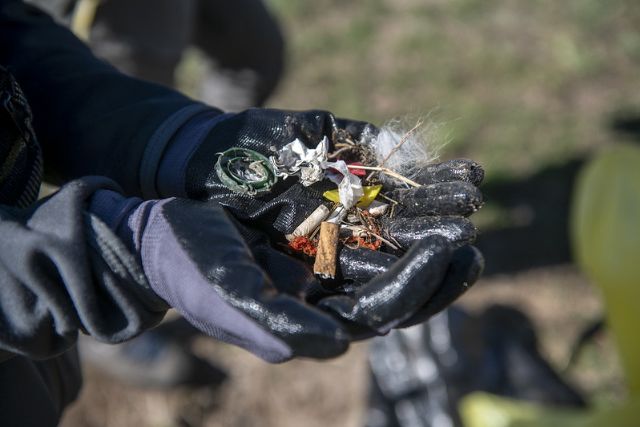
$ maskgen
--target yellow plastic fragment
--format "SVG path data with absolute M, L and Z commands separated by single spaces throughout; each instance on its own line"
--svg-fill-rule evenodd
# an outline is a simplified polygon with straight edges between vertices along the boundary
M 359 200 L 356 206 L 361 208 L 365 208 L 369 206 L 377 196 L 382 188 L 382 185 L 377 185 L 373 186 L 367 186 L 363 187 L 363 196 Z M 333 190 L 326 191 L 322 194 L 326 199 L 335 203 L 340 203 L 339 193 L 337 189 Z
M 333 190 L 329 190 L 323 193 L 323 197 L 328 200 L 335 203 L 339 203 L 340 201 L 339 197 L 339 193 L 337 189 Z
M 379 193 L 382 188 L 382 185 L 377 185 L 373 186 L 369 186 L 363 187 L 363 192 L 364 192 L 363 196 L 359 200 L 356 206 L 361 208 L 365 208 L 369 206 L 375 199 Z

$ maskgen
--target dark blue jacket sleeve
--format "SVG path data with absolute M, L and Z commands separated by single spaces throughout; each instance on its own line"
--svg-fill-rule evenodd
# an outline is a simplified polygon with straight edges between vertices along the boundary
M 35 131 L 43 148 L 46 174 L 61 182 L 85 175 L 100 175 L 112 178 L 129 194 L 138 195 L 142 193 L 140 186 L 141 174 L 155 174 L 162 152 L 177 129 L 191 118 L 208 108 L 168 88 L 125 76 L 106 63 L 94 57 L 88 48 L 70 32 L 57 24 L 44 13 L 17 0 L 0 0 L 0 63 L 12 72 L 22 87 L 33 110 Z

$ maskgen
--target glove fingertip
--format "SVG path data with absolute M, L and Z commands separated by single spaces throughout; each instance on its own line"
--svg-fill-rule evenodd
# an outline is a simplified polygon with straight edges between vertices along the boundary
M 321 317 L 315 317 L 318 321 L 317 328 L 312 326 L 293 335 L 287 338 L 288 345 L 292 348 L 295 355 L 299 357 L 305 357 L 317 359 L 325 359 L 339 356 L 348 350 L 351 341 L 351 337 L 343 328 L 343 324 L 331 316 L 322 315 Z
M 484 266 L 484 259 L 480 251 L 473 246 L 467 245 L 454 251 L 451 262 L 440 288 L 428 302 L 414 315 L 400 325 L 399 328 L 406 328 L 423 322 L 447 308 L 465 293 L 477 281 L 481 274 Z
M 478 279 L 484 270 L 485 262 L 484 258 L 479 249 L 471 245 L 466 245 L 455 250 L 452 256 L 452 267 L 466 270 L 466 281 L 473 283 Z
M 354 307 L 354 301 L 349 297 L 342 295 L 335 295 L 323 299 L 318 302 L 317 307 L 323 310 L 333 313 L 337 314 L 341 317 L 347 319 L 351 319 L 355 313 L 353 313 Z
M 470 183 L 477 187 L 483 181 L 485 173 L 481 165 L 474 161 L 463 158 L 449 160 L 441 163 L 427 165 L 414 179 L 421 184 L 426 185 L 442 182 L 462 181 Z
M 423 240 L 429 237 L 438 236 L 443 236 L 455 245 L 459 247 L 468 244 L 476 239 L 477 231 L 476 227 L 469 219 L 458 216 L 418 216 L 414 217 L 397 218 L 393 222 L 389 221 L 386 225 L 388 234 L 404 247 L 408 247 L 417 241 Z

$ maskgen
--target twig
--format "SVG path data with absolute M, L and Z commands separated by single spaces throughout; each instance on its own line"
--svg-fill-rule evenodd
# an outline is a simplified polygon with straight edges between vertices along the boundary
M 385 167 L 375 166 L 377 167 L 354 165 L 348 165 L 348 169 L 356 169 L 369 170 L 379 172 L 392 177 L 401 181 L 411 186 L 416 187 L 420 187 L 422 185 L 410 179 L 405 177 L 390 169 Z
M 336 158 L 343 152 L 353 149 L 353 147 L 348 145 L 344 147 L 343 147 L 328 155 L 328 159 L 332 159 Z
M 319 224 L 309 236 L 309 239 L 312 240 L 316 236 L 320 229 L 320 225 Z
M 402 246 L 393 236 L 389 235 L 388 234 L 388 238 L 394 242 L 399 248 L 402 248 Z
M 388 240 L 376 233 L 375 233 L 364 227 L 359 226 L 355 225 L 351 225 L 343 224 L 343 227 L 350 230 L 355 231 L 362 231 L 371 235 L 379 239 L 393 249 L 397 250 L 400 249 L 400 248 Z
M 393 199 L 388 196 L 387 197 L 384 193 L 380 192 L 378 195 L 383 198 L 390 202 L 394 205 L 399 204 L 399 202 Z
M 391 203 L 391 208 L 389 218 L 391 219 L 394 217 L 395 211 L 396 206 L 399 205 L 399 202 L 382 193 L 377 194 Z

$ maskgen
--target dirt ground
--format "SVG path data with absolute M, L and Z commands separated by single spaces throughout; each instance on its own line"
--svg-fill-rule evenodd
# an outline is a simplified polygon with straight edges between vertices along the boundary
M 79 401 L 67 411 L 62 427 L 119 427 L 124 426 L 155 427 L 175 426 L 230 427 L 261 426 L 269 427 L 310 426 L 361 426 L 365 416 L 368 381 L 366 343 L 355 344 L 345 356 L 326 362 L 297 360 L 281 365 L 270 365 L 237 348 L 203 339 L 195 343 L 198 354 L 211 360 L 229 372 L 230 380 L 218 390 L 177 390 L 165 392 L 136 389 L 114 381 L 89 368 L 85 371 L 85 386 Z M 475 313 L 490 304 L 503 303 L 519 307 L 532 318 L 540 335 L 543 352 L 558 370 L 566 366 L 571 344 L 579 331 L 601 313 L 601 304 L 593 288 L 570 265 L 490 278 L 480 281 L 461 299 L 460 304 Z M 618 364 L 607 336 L 595 341 L 567 374 L 570 382 L 598 402 L 617 401 L 625 395 Z

